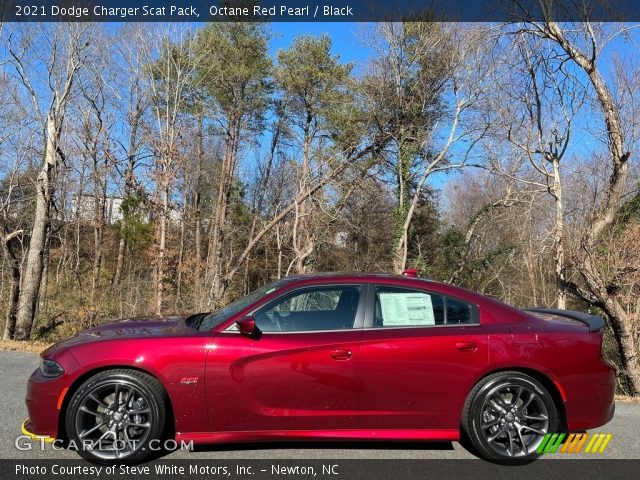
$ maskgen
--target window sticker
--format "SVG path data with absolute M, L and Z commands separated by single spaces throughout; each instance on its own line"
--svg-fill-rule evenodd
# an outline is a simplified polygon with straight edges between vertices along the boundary
M 430 295 L 417 292 L 378 292 L 384 326 L 396 326 L 435 325 L 434 312 Z

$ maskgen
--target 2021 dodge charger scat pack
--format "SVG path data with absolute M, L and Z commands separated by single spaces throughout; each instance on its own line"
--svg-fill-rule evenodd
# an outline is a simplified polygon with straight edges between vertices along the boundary
M 420 278 L 410 271 L 403 275 L 369 274 L 318 274 L 280 279 L 217 311 L 185 317 L 129 319 L 90 328 L 43 351 L 40 367 L 29 378 L 26 399 L 29 417 L 22 426 L 25 433 L 72 443 L 83 457 L 96 462 L 126 463 L 141 462 L 165 436 L 192 444 L 280 440 L 353 439 L 459 441 L 463 436 L 477 454 L 492 461 L 531 460 L 546 433 L 583 431 L 606 424 L 614 414 L 615 369 L 601 355 L 603 319 L 576 312 L 543 309 L 521 310 L 468 290 Z

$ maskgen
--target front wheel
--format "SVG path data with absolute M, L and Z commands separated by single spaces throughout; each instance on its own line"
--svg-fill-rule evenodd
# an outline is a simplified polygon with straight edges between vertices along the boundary
M 139 371 L 124 369 L 117 369 L 100 372 L 90 378 L 75 391 L 67 410 L 65 426 L 71 446 L 85 459 L 99 463 L 132 463 L 140 461 L 150 454 L 150 441 L 161 439 L 164 427 L 165 413 L 165 393 L 159 382 L 154 378 Z
M 463 431 L 481 456 L 492 461 L 502 462 L 534 460 L 538 455 L 536 451 L 547 433 L 555 433 L 559 424 L 557 409 L 550 394 L 542 384 L 530 376 L 514 371 L 506 371 L 487 376 L 476 385 L 469 395 L 466 403 L 462 424 Z

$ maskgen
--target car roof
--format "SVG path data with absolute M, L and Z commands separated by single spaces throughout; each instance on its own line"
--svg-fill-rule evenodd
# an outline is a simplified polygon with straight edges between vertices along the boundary
M 401 285 L 411 285 L 425 287 L 433 287 L 438 288 L 438 290 L 450 288 L 475 295 L 479 294 L 453 285 L 426 278 L 410 275 L 406 275 L 392 274 L 384 272 L 316 272 L 307 274 L 299 274 L 283 278 L 287 285 L 306 284 L 337 281 L 341 283 L 352 282 L 380 282 Z
M 313 273 L 292 275 L 286 278 L 292 280 L 306 280 L 318 278 L 325 280 L 330 279 L 342 279 L 357 278 L 361 279 L 368 278 L 376 279 L 381 278 L 409 278 L 405 276 L 383 272 L 315 272 Z

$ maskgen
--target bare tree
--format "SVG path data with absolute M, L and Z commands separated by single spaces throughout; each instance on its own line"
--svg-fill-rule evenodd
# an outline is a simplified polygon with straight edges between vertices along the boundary
M 267 54 L 267 33 L 263 25 L 235 22 L 231 23 L 209 25 L 200 31 L 196 39 L 198 52 L 202 59 L 196 75 L 198 84 L 206 98 L 215 107 L 217 124 L 222 137 L 223 151 L 221 163 L 217 177 L 216 200 L 211 213 L 205 279 L 205 284 L 208 289 L 207 306 L 211 307 L 221 300 L 226 287 L 221 284 L 225 271 L 225 249 L 229 231 L 229 210 L 242 141 L 261 124 L 263 114 L 267 105 L 268 84 L 267 77 L 271 67 L 271 61 Z
M 160 36 L 155 38 L 161 48 L 156 52 L 157 57 L 149 68 L 148 84 L 151 92 L 151 106 L 154 116 L 155 130 L 153 140 L 157 168 L 155 176 L 157 198 L 158 226 L 156 268 L 156 287 L 155 310 L 157 314 L 162 314 L 165 291 L 166 255 L 169 215 L 172 208 L 172 195 L 178 167 L 183 160 L 180 154 L 181 118 L 187 104 L 187 90 L 192 81 L 197 62 L 194 37 L 190 31 L 182 28 L 177 31 L 167 32 L 160 31 Z
M 518 32 L 511 36 L 506 36 L 503 42 L 498 42 L 499 53 L 494 62 L 496 67 L 492 74 L 494 90 L 486 108 L 494 114 L 487 116 L 489 131 L 498 146 L 504 138 L 514 149 L 513 155 L 504 156 L 494 153 L 491 168 L 511 181 L 547 191 L 554 204 L 553 235 L 553 247 L 555 267 L 556 301 L 557 307 L 563 309 L 567 307 L 566 274 L 566 233 L 561 168 L 570 143 L 573 123 L 584 102 L 584 89 L 576 76 L 563 66 L 562 60 L 553 49 L 545 48 L 540 39 Z
M 115 56 L 123 61 L 115 64 L 122 66 L 116 76 L 120 86 L 117 91 L 119 109 L 126 120 L 128 131 L 128 143 L 120 145 L 125 154 L 126 160 L 123 175 L 123 197 L 125 202 L 131 202 L 139 187 L 136 174 L 139 163 L 139 155 L 142 142 L 142 135 L 144 115 L 148 106 L 148 94 L 145 81 L 145 62 L 149 60 L 148 44 L 142 40 L 145 33 L 144 27 L 139 24 L 126 24 L 117 43 Z M 111 283 L 115 286 L 120 285 L 124 264 L 127 245 L 127 232 L 128 212 L 123 212 L 123 216 L 120 226 L 120 238 L 118 244 L 116 267 Z
M 60 162 L 65 160 L 60 145 L 60 139 L 63 129 L 65 115 L 77 75 L 84 64 L 90 45 L 88 38 L 90 27 L 86 24 L 74 24 L 56 24 L 50 27 L 36 26 L 41 29 L 41 33 L 30 27 L 22 27 L 22 31 L 15 30 L 9 35 L 8 44 L 10 62 L 26 93 L 31 99 L 35 114 L 43 123 L 44 154 L 41 168 L 37 179 L 36 204 L 27 257 L 25 265 L 16 322 L 15 338 L 20 339 L 29 338 L 34 323 L 44 269 L 44 259 L 45 247 L 49 231 L 52 196 L 55 186 L 56 176 Z M 33 60 L 41 57 L 46 67 L 45 73 L 47 93 L 33 83 L 42 72 L 37 71 L 37 65 Z M 41 54 L 47 55 L 44 59 Z
M 303 202 L 319 192 L 323 187 L 343 174 L 349 167 L 370 157 L 379 155 L 391 138 L 385 134 L 379 134 L 370 139 L 367 145 L 363 147 L 353 146 L 343 153 L 343 158 L 334 158 L 335 167 L 317 180 L 313 185 L 298 193 L 292 201 L 282 208 L 259 230 L 249 239 L 244 249 L 232 259 L 231 267 L 222 280 L 218 293 L 220 298 L 215 299 L 219 301 L 225 293 L 227 288 L 259 242 Z
M 613 224 L 619 212 L 629 176 L 629 162 L 631 145 L 626 137 L 620 106 L 616 101 L 610 86 L 603 75 L 599 61 L 603 45 L 607 37 L 604 27 L 595 25 L 588 21 L 578 25 L 577 29 L 568 34 L 563 27 L 552 19 L 552 0 L 540 0 L 545 17 L 544 22 L 530 22 L 525 25 L 526 32 L 541 37 L 557 45 L 569 61 L 582 71 L 594 94 L 606 127 L 606 142 L 611 170 L 611 176 L 602 195 L 602 201 L 594 211 L 580 241 L 580 246 L 573 259 L 573 265 L 585 283 L 586 289 L 570 282 L 567 287 L 581 298 L 603 309 L 610 321 L 618 342 L 622 373 L 632 395 L 640 395 L 640 366 L 638 360 L 638 351 L 633 335 L 635 319 L 627 313 L 599 270 L 593 256 L 601 241 Z
M 109 135 L 110 120 L 106 111 L 107 105 L 105 94 L 105 81 L 99 68 L 92 71 L 91 78 L 83 89 L 83 95 L 86 106 L 82 112 L 82 153 L 90 161 L 93 184 L 93 190 L 94 218 L 93 222 L 94 238 L 94 253 L 90 300 L 91 314 L 95 316 L 96 306 L 96 298 L 100 285 L 100 278 L 103 260 L 104 237 L 107 217 L 107 184 L 110 167 L 109 148 Z
M 10 291 L 7 305 L 5 329 L 3 335 L 3 340 L 10 340 L 14 338 L 20 292 L 21 274 L 19 252 L 19 247 L 20 237 L 23 233 L 22 229 L 12 227 L 9 216 L 14 189 L 17 184 L 17 179 L 20 162 L 16 161 L 12 170 L 5 178 L 6 191 L 4 198 L 0 199 L 0 245 L 6 262 L 10 271 Z
M 296 38 L 290 48 L 279 52 L 278 57 L 278 66 L 275 71 L 276 82 L 283 95 L 282 112 L 288 122 L 290 135 L 301 147 L 301 156 L 298 179 L 298 191 L 304 191 L 313 183 L 312 170 L 318 168 L 323 159 L 315 151 L 322 148 L 318 143 L 319 137 L 326 136 L 327 118 L 331 118 L 331 110 L 348 101 L 347 92 L 351 68 L 350 64 L 340 64 L 339 58 L 331 55 L 331 39 L 325 35 L 319 38 L 304 36 Z M 292 247 L 294 254 L 286 273 L 292 270 L 304 274 L 310 267 L 309 260 L 314 250 L 318 231 L 311 203 L 312 199 L 294 207 L 292 234 Z

